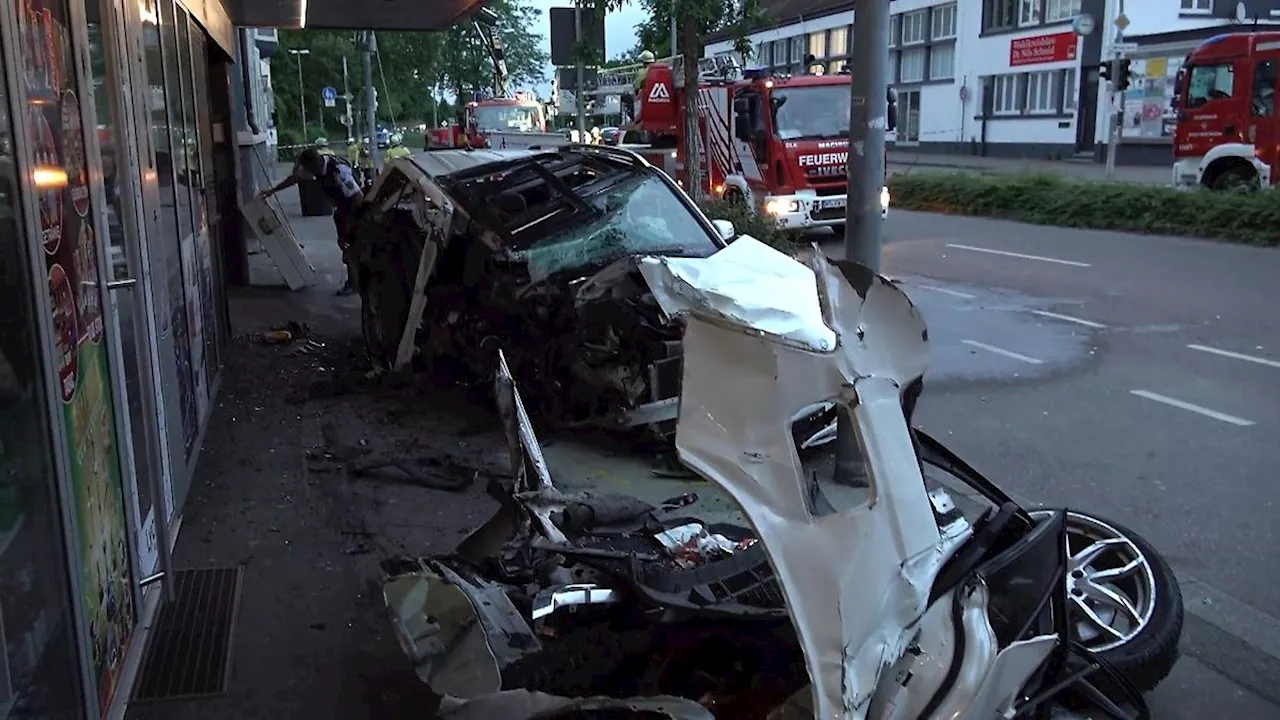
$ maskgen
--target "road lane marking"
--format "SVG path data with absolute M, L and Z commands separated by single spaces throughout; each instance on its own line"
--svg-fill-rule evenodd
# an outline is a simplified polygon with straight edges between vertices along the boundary
M 1031 313 L 1045 317 L 1074 323 L 1089 327 L 1101 329 L 1105 329 L 1106 325 L 1092 321 L 1066 315 L 1046 311 L 1036 310 L 1032 310 Z
M 1254 363 L 1275 368 L 1280 368 L 1280 361 L 1272 360 L 1221 349 L 1196 344 L 1186 345 L 1190 349 L 1218 355 L 1225 357 Z
M 964 344 L 981 349 L 985 350 L 992 353 L 1031 364 L 1041 364 L 1042 360 L 980 342 L 966 339 L 961 341 Z
M 1254 426 L 1254 422 L 1166 396 L 1145 390 L 1131 390 L 1130 393 L 1136 396 L 1202 415 L 1214 419 L 1241 427 Z
M 1033 255 L 1012 252 L 965 245 L 948 243 L 946 247 L 1024 259 L 1040 261 L 1076 267 L 1088 268 L 1092 266 L 1087 263 Z
M 919 288 L 952 296 L 963 299 L 973 299 L 977 296 L 970 294 L 936 286 L 928 285 L 918 285 Z

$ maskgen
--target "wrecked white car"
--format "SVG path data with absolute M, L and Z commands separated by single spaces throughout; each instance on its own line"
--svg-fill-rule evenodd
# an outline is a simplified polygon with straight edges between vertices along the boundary
M 497 347 L 503 348 L 536 417 L 559 426 L 591 425 L 625 429 L 640 428 L 668 441 L 674 430 L 680 382 L 680 321 L 665 315 L 638 271 L 641 257 L 705 258 L 719 252 L 734 235 L 731 224 L 709 221 L 676 184 L 633 152 L 598 146 L 570 146 L 542 151 L 443 150 L 392 161 L 369 192 L 370 204 L 358 223 L 352 255 L 363 301 L 366 345 L 376 367 L 435 369 L 448 376 L 489 382 Z M 816 433 L 831 421 L 819 415 L 813 423 Z
M 716 523 L 688 514 L 691 497 L 678 497 L 660 506 L 625 497 L 561 493 L 502 352 L 495 349 L 498 405 L 512 452 L 512 480 L 498 495 L 502 509 L 448 555 L 387 561 L 384 594 L 400 641 L 424 682 L 462 708 L 508 690 L 561 696 L 674 696 L 692 700 L 719 718 L 1147 718 L 1141 694 L 1162 681 L 1176 661 L 1183 611 L 1179 587 L 1167 564 L 1145 541 L 1121 527 L 1072 510 L 1026 510 L 910 421 L 911 394 L 926 370 L 927 332 L 918 311 L 898 288 L 860 265 L 816 257 L 808 267 L 747 237 L 707 258 L 646 257 L 638 268 L 665 318 L 683 317 L 683 385 L 675 438 L 680 460 L 740 507 L 740 523 Z M 868 470 L 866 485 L 835 481 L 803 463 L 792 426 L 822 404 L 833 404 L 849 418 Z M 509 703 L 488 717 L 523 720 L 531 715 Z M 791 292 L 747 292 L 760 283 L 781 287 L 786 275 Z

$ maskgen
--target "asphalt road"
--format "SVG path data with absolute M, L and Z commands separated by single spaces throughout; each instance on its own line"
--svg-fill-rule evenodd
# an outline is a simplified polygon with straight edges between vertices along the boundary
M 920 423 L 1005 487 L 1030 501 L 1094 511 L 1139 531 L 1167 556 L 1182 583 L 1188 613 L 1181 664 L 1151 699 L 1156 718 L 1280 718 L 1280 582 L 1274 569 L 1280 562 L 1276 513 L 1275 437 L 1280 427 L 1280 320 L 1271 302 L 1279 298 L 1280 252 L 1182 239 L 1041 227 L 987 220 L 895 211 L 887 222 L 882 271 L 899 280 L 930 322 L 932 362 L 918 416 Z M 831 236 L 815 236 L 831 255 L 842 250 Z

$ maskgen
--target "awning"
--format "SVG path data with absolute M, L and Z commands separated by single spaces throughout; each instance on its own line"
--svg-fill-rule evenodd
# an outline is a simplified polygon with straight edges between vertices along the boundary
M 389 31 L 430 31 L 446 29 L 466 19 L 485 4 L 486 0 L 361 0 L 357 3 L 350 0 L 223 0 L 233 25 L 242 27 L 340 29 L 363 29 Z

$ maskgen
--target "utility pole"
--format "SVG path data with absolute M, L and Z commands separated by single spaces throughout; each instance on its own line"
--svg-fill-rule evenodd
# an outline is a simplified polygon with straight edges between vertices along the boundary
M 299 92 L 300 114 L 302 125 L 303 142 L 307 144 L 307 127 L 305 95 L 306 94 L 303 82 L 302 61 L 302 56 L 311 54 L 309 49 L 290 49 L 288 52 L 296 57 L 299 82 Z
M 375 172 L 380 171 L 382 164 L 381 152 L 377 145 L 376 120 L 376 100 L 373 80 L 372 55 L 376 50 L 376 39 L 373 31 L 366 31 L 362 55 L 363 92 L 365 101 L 365 122 L 367 131 L 369 135 L 369 144 L 368 148 Z
M 582 54 L 583 44 L 582 31 L 581 0 L 575 0 L 574 7 L 575 36 L 576 46 L 576 76 L 575 95 L 576 123 L 579 143 L 586 143 L 585 132 L 586 128 L 585 115 L 586 96 L 585 83 L 585 72 Z
M 882 0 L 859 0 L 856 4 L 851 64 L 851 102 L 849 134 L 845 250 L 845 257 L 879 273 L 882 242 L 882 214 L 880 198 L 885 179 L 885 133 L 887 126 L 889 3 Z M 842 410 L 838 418 L 835 481 L 848 485 L 865 485 L 867 481 L 863 456 L 853 425 Z
M 354 134 L 355 126 L 351 104 L 352 97 L 349 90 L 349 78 L 347 57 L 344 55 L 342 59 L 343 87 L 343 96 L 345 107 L 344 123 L 348 129 L 349 137 Z
M 1118 115 L 1123 106 L 1122 99 L 1117 102 L 1117 78 L 1119 53 L 1115 50 L 1115 46 L 1123 41 L 1123 28 L 1128 22 L 1123 22 L 1119 19 L 1124 17 L 1124 0 L 1118 0 L 1117 17 L 1114 24 L 1115 30 L 1113 49 L 1110 57 L 1107 61 L 1111 67 L 1108 83 L 1108 139 L 1105 175 L 1107 179 L 1113 179 L 1115 172 L 1115 161 L 1116 155 L 1123 130 L 1123 124 L 1119 120 Z

